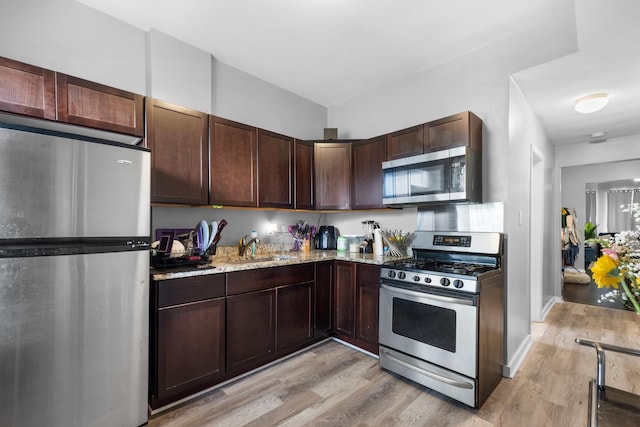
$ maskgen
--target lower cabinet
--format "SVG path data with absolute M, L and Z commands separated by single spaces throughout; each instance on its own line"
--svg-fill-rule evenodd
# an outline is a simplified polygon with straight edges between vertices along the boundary
M 225 290 L 224 277 L 220 275 L 213 275 L 153 282 L 151 294 L 150 351 L 150 403 L 154 409 L 213 385 L 221 380 L 225 374 Z
M 228 335 L 227 358 L 227 367 L 229 371 L 240 370 L 244 368 L 251 368 L 260 365 L 262 361 L 271 357 L 275 354 L 275 299 L 276 293 L 274 289 L 265 290 L 227 297 L 227 329 Z
M 379 290 L 380 267 L 377 265 L 336 261 L 335 268 L 334 329 L 336 337 L 378 355 L 378 332 L 379 310 L 378 304 Z
M 299 348 L 310 341 L 314 337 L 313 320 L 312 315 L 314 282 L 306 282 L 298 284 L 280 287 L 276 288 L 276 349 L 278 354 Z
M 332 331 L 332 313 L 333 281 L 334 261 L 327 261 L 315 263 L 315 289 L 314 296 L 315 300 L 314 309 L 314 334 L 316 338 L 329 336 Z
M 354 338 L 355 330 L 355 263 L 343 261 L 336 261 L 334 267 L 334 272 L 335 278 L 334 283 L 334 287 L 333 328 L 335 334 L 345 337 Z
M 374 353 L 378 353 L 378 300 L 380 267 L 376 265 L 339 261 L 320 262 L 273 267 L 152 282 L 150 303 L 149 402 L 152 409 L 156 409 L 227 380 L 306 347 L 331 335 Z
M 313 328 L 313 316 L 314 264 L 303 264 L 227 273 L 227 371 L 230 376 L 236 375 L 262 365 L 286 354 L 302 348 L 310 343 L 314 339 Z
M 358 264 L 356 268 L 356 317 L 355 326 L 356 334 L 355 339 L 361 342 L 368 344 L 367 349 L 377 354 L 378 350 L 379 296 L 380 267 L 376 265 Z M 374 351 L 369 347 L 373 345 Z

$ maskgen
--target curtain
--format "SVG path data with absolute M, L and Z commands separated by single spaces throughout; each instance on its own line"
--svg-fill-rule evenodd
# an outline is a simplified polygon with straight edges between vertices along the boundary
M 597 191 L 586 191 L 585 195 L 586 197 L 586 208 L 585 223 L 590 222 L 597 225 L 596 219 L 597 209 Z
M 611 233 L 635 229 L 637 225 L 634 217 L 630 211 L 624 212 L 623 209 L 628 208 L 630 204 L 640 202 L 640 190 L 626 189 L 614 190 L 607 191 L 607 231 Z

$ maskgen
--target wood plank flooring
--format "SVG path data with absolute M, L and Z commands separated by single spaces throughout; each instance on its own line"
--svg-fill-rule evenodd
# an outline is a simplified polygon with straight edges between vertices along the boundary
M 554 306 L 544 323 L 532 323 L 533 345 L 515 377 L 511 379 L 505 378 L 481 408 L 476 410 L 416 384 L 379 369 L 377 359 L 333 341 L 326 343 L 273 366 L 215 390 L 174 409 L 152 416 L 149 427 L 218 426 L 463 426 L 587 426 L 588 381 L 595 376 L 596 360 L 595 350 L 575 344 L 575 338 L 580 337 L 640 349 L 640 317 L 630 312 L 567 302 Z M 607 385 L 640 394 L 640 358 L 607 352 Z

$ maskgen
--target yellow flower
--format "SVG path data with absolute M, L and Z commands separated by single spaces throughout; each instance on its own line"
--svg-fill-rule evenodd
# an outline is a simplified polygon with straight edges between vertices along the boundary
M 616 289 L 618 288 L 619 278 L 618 263 L 607 255 L 603 255 L 596 261 L 591 269 L 594 281 L 595 281 L 599 288 L 605 287 L 609 288 L 611 286 Z

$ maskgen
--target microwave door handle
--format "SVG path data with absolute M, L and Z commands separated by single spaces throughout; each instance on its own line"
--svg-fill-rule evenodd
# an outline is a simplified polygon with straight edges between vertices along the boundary
M 384 350 L 381 350 L 386 354 L 384 355 L 394 362 L 406 368 L 430 377 L 436 380 L 447 384 L 453 386 L 460 388 L 468 389 L 472 389 L 473 385 L 465 382 L 457 381 L 451 379 L 435 373 L 407 363 L 395 357 Z
M 390 291 L 393 292 L 409 296 L 419 297 L 448 303 L 465 305 L 469 305 L 473 306 L 474 304 L 473 299 L 464 299 L 460 298 L 450 297 L 427 293 L 416 292 L 395 287 L 391 287 L 383 284 L 381 287 Z

